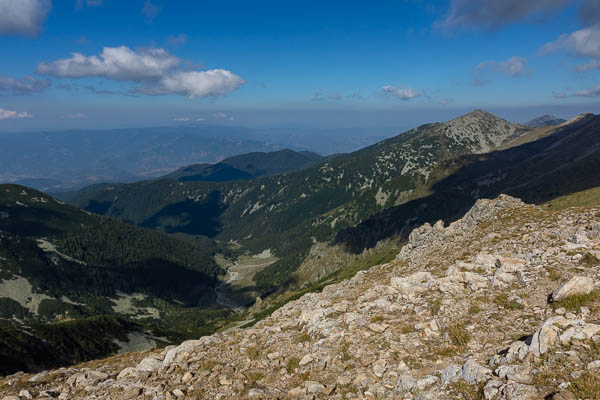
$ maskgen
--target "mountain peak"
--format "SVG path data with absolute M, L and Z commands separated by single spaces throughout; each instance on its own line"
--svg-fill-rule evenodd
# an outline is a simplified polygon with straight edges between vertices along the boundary
M 521 125 L 512 123 L 486 111 L 479 109 L 474 110 L 474 111 L 451 120 L 441 125 L 441 133 L 454 141 L 459 145 L 468 148 L 470 152 L 477 154 L 485 153 L 494 150 L 503 144 L 519 136 L 527 129 Z
M 556 117 L 552 115 L 547 114 L 542 116 L 535 118 L 529 121 L 524 124 L 525 125 L 532 128 L 539 127 L 550 126 L 554 126 L 559 125 L 565 121 L 564 119 Z

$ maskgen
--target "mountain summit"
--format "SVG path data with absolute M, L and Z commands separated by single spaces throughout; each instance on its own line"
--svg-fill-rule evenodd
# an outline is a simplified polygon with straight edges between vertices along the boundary
M 538 117 L 529 121 L 524 124 L 531 128 L 541 127 L 548 126 L 555 126 L 561 124 L 567 120 L 550 115 L 544 115 L 539 117 Z

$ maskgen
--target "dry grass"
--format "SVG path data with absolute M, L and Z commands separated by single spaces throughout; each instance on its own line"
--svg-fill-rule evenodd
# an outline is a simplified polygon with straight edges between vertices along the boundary
M 458 323 L 451 325 L 447 328 L 447 332 L 450 339 L 454 345 L 459 347 L 463 347 L 467 345 L 471 339 L 471 334 L 465 329 L 465 325 L 461 323 Z

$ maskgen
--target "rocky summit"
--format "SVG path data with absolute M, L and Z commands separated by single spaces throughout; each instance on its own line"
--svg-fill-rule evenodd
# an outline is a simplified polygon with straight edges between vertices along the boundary
M 286 305 L 252 327 L 226 331 L 159 350 L 127 354 L 33 375 L 20 373 L 0 379 L 0 399 L 244 399 L 315 399 L 320 398 L 343 399 L 598 399 L 600 395 L 600 304 L 598 297 L 600 270 L 600 208 L 588 207 L 548 212 L 503 194 L 494 200 L 479 200 L 464 217 L 446 227 L 442 221 L 415 229 L 395 260 L 355 275 L 352 279 L 326 287 L 319 293 L 309 293 Z

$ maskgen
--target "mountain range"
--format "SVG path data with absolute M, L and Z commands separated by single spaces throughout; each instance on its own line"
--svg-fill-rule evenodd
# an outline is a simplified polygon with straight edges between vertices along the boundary
M 122 351 L 160 346 L 240 323 L 254 323 L 306 291 L 319 290 L 343 277 L 386 260 L 417 225 L 442 219 L 448 223 L 461 217 L 478 199 L 508 193 L 536 203 L 600 185 L 599 116 L 586 113 L 564 123 L 533 128 L 509 122 L 480 109 L 446 122 L 427 124 L 357 151 L 323 158 L 313 153 L 286 150 L 235 156 L 214 164 L 193 164 L 164 177 L 128 184 L 106 184 L 90 186 L 64 196 L 73 206 L 21 185 L 0 185 L 0 280 L 0 318 L 8 324 L 0 335 L 0 356 L 8 367 L 0 372 L 64 365 Z M 70 346 L 77 349 L 70 357 L 58 357 Z M 256 302 L 247 313 L 242 310 Z

